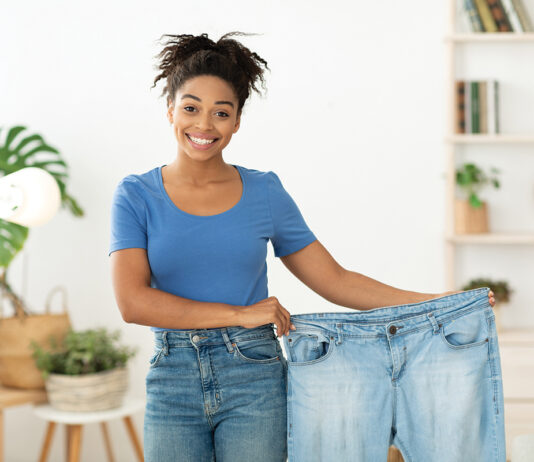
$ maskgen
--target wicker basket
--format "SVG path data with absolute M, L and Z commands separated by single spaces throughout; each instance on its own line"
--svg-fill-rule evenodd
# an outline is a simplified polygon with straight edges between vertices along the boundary
M 120 407 L 128 387 L 128 370 L 125 366 L 96 373 L 80 375 L 50 374 L 45 383 L 48 399 L 51 405 L 58 410 L 73 411 L 100 411 Z

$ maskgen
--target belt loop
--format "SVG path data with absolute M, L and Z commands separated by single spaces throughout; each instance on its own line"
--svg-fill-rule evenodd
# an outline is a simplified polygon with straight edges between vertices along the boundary
M 433 327 L 433 333 L 435 334 L 439 332 L 439 326 L 434 316 L 433 312 L 430 312 L 426 314 Z
M 337 338 L 336 345 L 338 345 L 342 344 L 343 339 L 342 332 L 342 323 L 336 323 Z
M 168 346 L 167 335 L 168 331 L 164 331 L 162 334 L 163 348 L 162 350 L 164 355 L 168 355 Z
M 221 330 L 222 336 L 225 343 L 229 352 L 232 353 L 234 350 L 232 343 L 229 338 L 228 331 L 226 327 L 222 327 Z

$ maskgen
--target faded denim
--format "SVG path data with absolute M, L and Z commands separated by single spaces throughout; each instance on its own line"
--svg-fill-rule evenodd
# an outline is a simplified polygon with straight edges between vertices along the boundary
M 499 347 L 493 311 L 488 298 L 489 288 L 485 287 L 454 294 L 418 303 L 384 307 L 355 312 L 335 312 L 292 315 L 291 320 L 297 329 L 282 338 L 288 366 L 288 462 L 386 462 L 389 445 L 393 444 L 401 451 L 405 462 L 505 462 L 504 405 Z

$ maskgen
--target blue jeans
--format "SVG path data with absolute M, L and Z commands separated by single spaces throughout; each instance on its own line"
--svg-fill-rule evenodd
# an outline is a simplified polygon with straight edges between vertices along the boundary
M 155 347 L 146 378 L 146 404 L 143 437 L 144 438 L 144 462 L 285 462 L 287 457 L 287 363 L 271 323 L 254 328 L 235 327 L 155 332 Z
M 505 462 L 504 408 L 499 347 L 493 312 L 486 287 L 462 292 L 418 303 L 384 307 L 358 312 L 336 312 L 292 315 L 291 320 L 297 329 L 282 338 L 288 366 L 288 462 L 324 462 L 329 461 L 386 462 L 389 445 L 393 444 L 400 450 L 406 462 Z

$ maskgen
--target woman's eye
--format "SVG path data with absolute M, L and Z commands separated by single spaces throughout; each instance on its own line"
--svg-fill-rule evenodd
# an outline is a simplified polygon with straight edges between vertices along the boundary
M 192 106 L 187 106 L 183 109 L 187 111 L 185 112 L 192 112 L 196 109 Z M 222 111 L 219 111 L 215 114 L 223 114 L 223 117 L 228 117 L 230 116 L 226 113 Z M 191 111 L 187 110 L 190 108 L 193 110 Z

